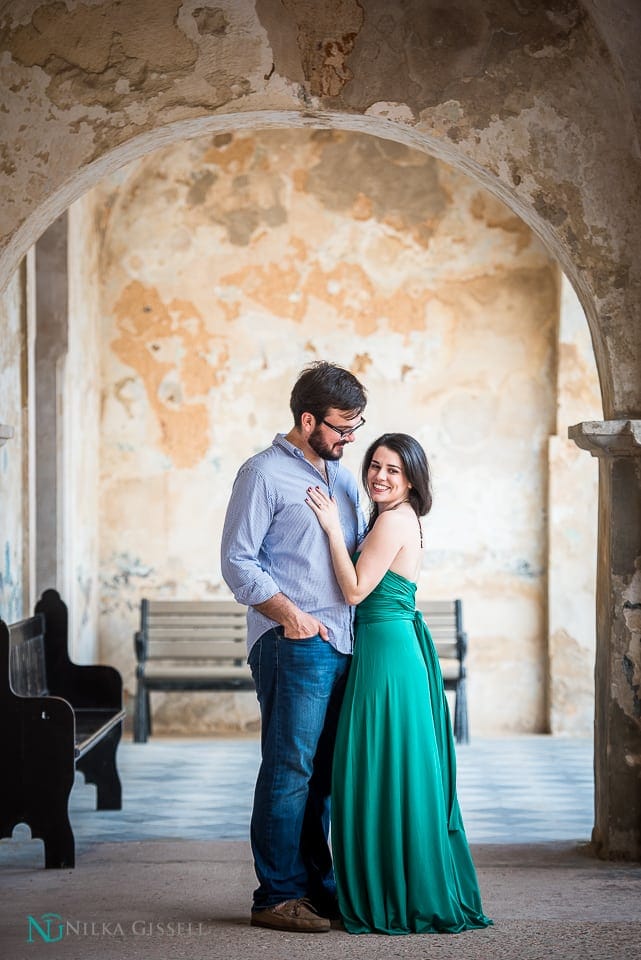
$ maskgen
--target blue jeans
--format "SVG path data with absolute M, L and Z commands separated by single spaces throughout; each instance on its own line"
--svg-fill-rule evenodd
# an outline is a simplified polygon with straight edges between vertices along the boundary
M 254 892 L 253 910 L 261 909 L 287 900 L 308 897 L 321 908 L 334 900 L 336 891 L 328 840 L 332 758 L 338 718 L 351 656 L 339 652 L 318 636 L 297 640 L 284 639 L 282 628 L 277 627 L 262 635 L 252 648 L 249 658 L 261 712 L 262 760 L 257 779 L 251 825 L 251 843 L 259 886 Z

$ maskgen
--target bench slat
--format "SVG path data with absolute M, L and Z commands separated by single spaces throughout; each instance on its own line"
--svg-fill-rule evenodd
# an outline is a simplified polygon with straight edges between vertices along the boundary
M 10 625 L 10 683 L 12 691 L 20 696 L 48 696 L 44 644 L 44 624 L 42 616 L 39 615 Z
M 236 659 L 246 659 L 246 645 L 243 637 L 242 641 L 217 640 L 213 639 L 203 640 L 181 640 L 175 643 L 173 639 L 162 640 L 154 639 L 149 643 L 147 651 L 147 659 Z
M 456 639 L 449 637 L 445 639 L 440 638 L 436 638 L 433 636 L 434 645 L 440 658 L 445 658 L 449 657 L 457 659 L 460 659 L 459 646 Z
M 155 640 L 149 644 L 147 652 L 147 660 L 211 660 L 219 661 L 246 659 L 246 648 L 244 642 L 224 641 L 183 641 L 176 643 L 170 640 L 164 641 Z M 456 659 L 457 655 L 456 639 L 444 638 L 432 635 L 439 658 L 449 658 Z
M 456 602 L 447 600 L 443 601 L 431 600 L 426 600 L 417 598 L 416 604 L 419 609 L 428 611 L 433 614 L 438 614 L 443 613 L 451 615 L 454 608 L 453 605 Z
M 244 615 L 244 607 L 240 607 L 235 601 L 217 600 L 200 601 L 158 600 L 146 600 L 149 616 L 162 615 L 169 615 L 194 616 L 198 615 L 211 616 L 213 607 L 222 614 L 237 614 Z
M 191 679 L 195 682 L 199 680 L 208 681 L 220 679 L 235 679 L 240 680 L 247 679 L 253 683 L 250 669 L 247 664 L 235 665 L 193 664 L 189 665 L 181 664 L 171 666 L 154 663 L 149 665 L 146 675 L 147 680 L 168 680 L 172 679 L 183 680 Z
M 150 642 L 166 640 L 178 642 L 209 639 L 213 642 L 231 639 L 236 642 L 244 642 L 246 637 L 246 625 L 244 621 L 241 626 L 230 628 L 223 625 L 217 625 L 213 627 L 183 629 L 181 626 L 154 628 L 148 630 L 147 637 Z
M 450 619 L 446 620 L 442 617 L 430 617 L 429 613 L 425 613 L 421 610 L 423 614 L 423 618 L 430 629 L 431 634 L 436 630 L 448 631 L 451 633 L 456 633 L 456 620 Z
M 456 639 L 457 633 L 456 629 L 454 628 L 430 624 L 426 619 L 426 623 L 435 642 L 437 638 L 452 639 Z
M 456 618 L 451 615 L 442 615 L 444 614 L 436 615 L 430 614 L 429 611 L 425 611 L 420 608 L 418 608 L 426 621 L 431 626 L 440 626 L 444 628 L 456 630 Z
M 147 619 L 147 627 L 165 626 L 169 627 L 177 625 L 192 626 L 198 628 L 209 625 L 215 625 L 221 623 L 232 625 L 242 625 L 246 619 L 246 615 L 243 609 L 238 608 L 233 612 L 226 613 L 209 611 L 205 614 L 196 615 L 190 614 L 181 614 L 176 612 L 150 615 Z

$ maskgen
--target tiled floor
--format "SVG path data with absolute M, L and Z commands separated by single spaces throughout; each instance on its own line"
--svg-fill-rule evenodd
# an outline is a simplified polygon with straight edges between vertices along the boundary
M 259 761 L 259 741 L 252 739 L 207 739 L 193 740 L 151 739 L 146 745 L 124 741 L 119 748 L 119 766 L 123 787 L 123 811 L 95 811 L 95 790 L 78 774 L 71 796 L 70 816 L 78 853 L 97 842 L 155 839 L 247 839 L 254 782 Z M 538 736 L 501 739 L 475 739 L 470 745 L 458 747 L 458 791 L 469 840 L 473 843 L 534 843 L 563 840 L 589 841 L 593 819 L 592 741 Z M 41 842 L 30 843 L 28 829 L 20 825 L 13 834 L 20 842 L 0 841 L 0 865 L 26 852 L 25 847 L 40 857 Z
M 473 843 L 513 843 L 576 840 L 589 840 L 594 821 L 593 745 L 591 740 L 534 736 L 520 738 L 475 740 L 472 744 L 458 749 L 458 793 L 469 839 Z

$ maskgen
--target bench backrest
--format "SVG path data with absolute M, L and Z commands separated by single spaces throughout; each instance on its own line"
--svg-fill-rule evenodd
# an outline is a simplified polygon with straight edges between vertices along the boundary
M 10 648 L 9 653 L 9 680 L 12 691 L 21 696 L 47 696 L 49 691 L 47 682 L 44 639 L 44 618 L 40 613 L 32 617 L 9 625 Z
M 145 649 L 145 659 L 212 660 L 244 662 L 245 658 L 246 624 L 246 608 L 234 601 L 169 601 L 142 599 L 141 608 L 141 632 Z M 433 638 L 444 671 L 459 671 L 466 652 L 466 641 L 462 623 L 462 605 L 460 599 L 449 601 L 417 601 L 417 607 L 422 612 Z
M 449 601 L 427 601 L 417 600 L 417 607 L 421 612 L 430 631 L 437 651 L 444 676 L 457 675 L 461 673 L 467 647 L 466 636 L 463 629 L 462 616 L 462 604 L 460 598 Z
M 243 663 L 246 659 L 246 608 L 233 601 L 167 601 L 143 599 L 141 606 L 141 633 L 145 649 L 145 659 L 198 660 L 209 660 L 213 658 L 222 662 Z

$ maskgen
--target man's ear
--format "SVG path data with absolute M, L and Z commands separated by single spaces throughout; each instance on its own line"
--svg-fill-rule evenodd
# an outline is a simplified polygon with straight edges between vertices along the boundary
M 302 432 L 306 435 L 310 435 L 316 427 L 316 419 L 311 413 L 307 412 L 303 412 L 301 416 L 301 428 Z

